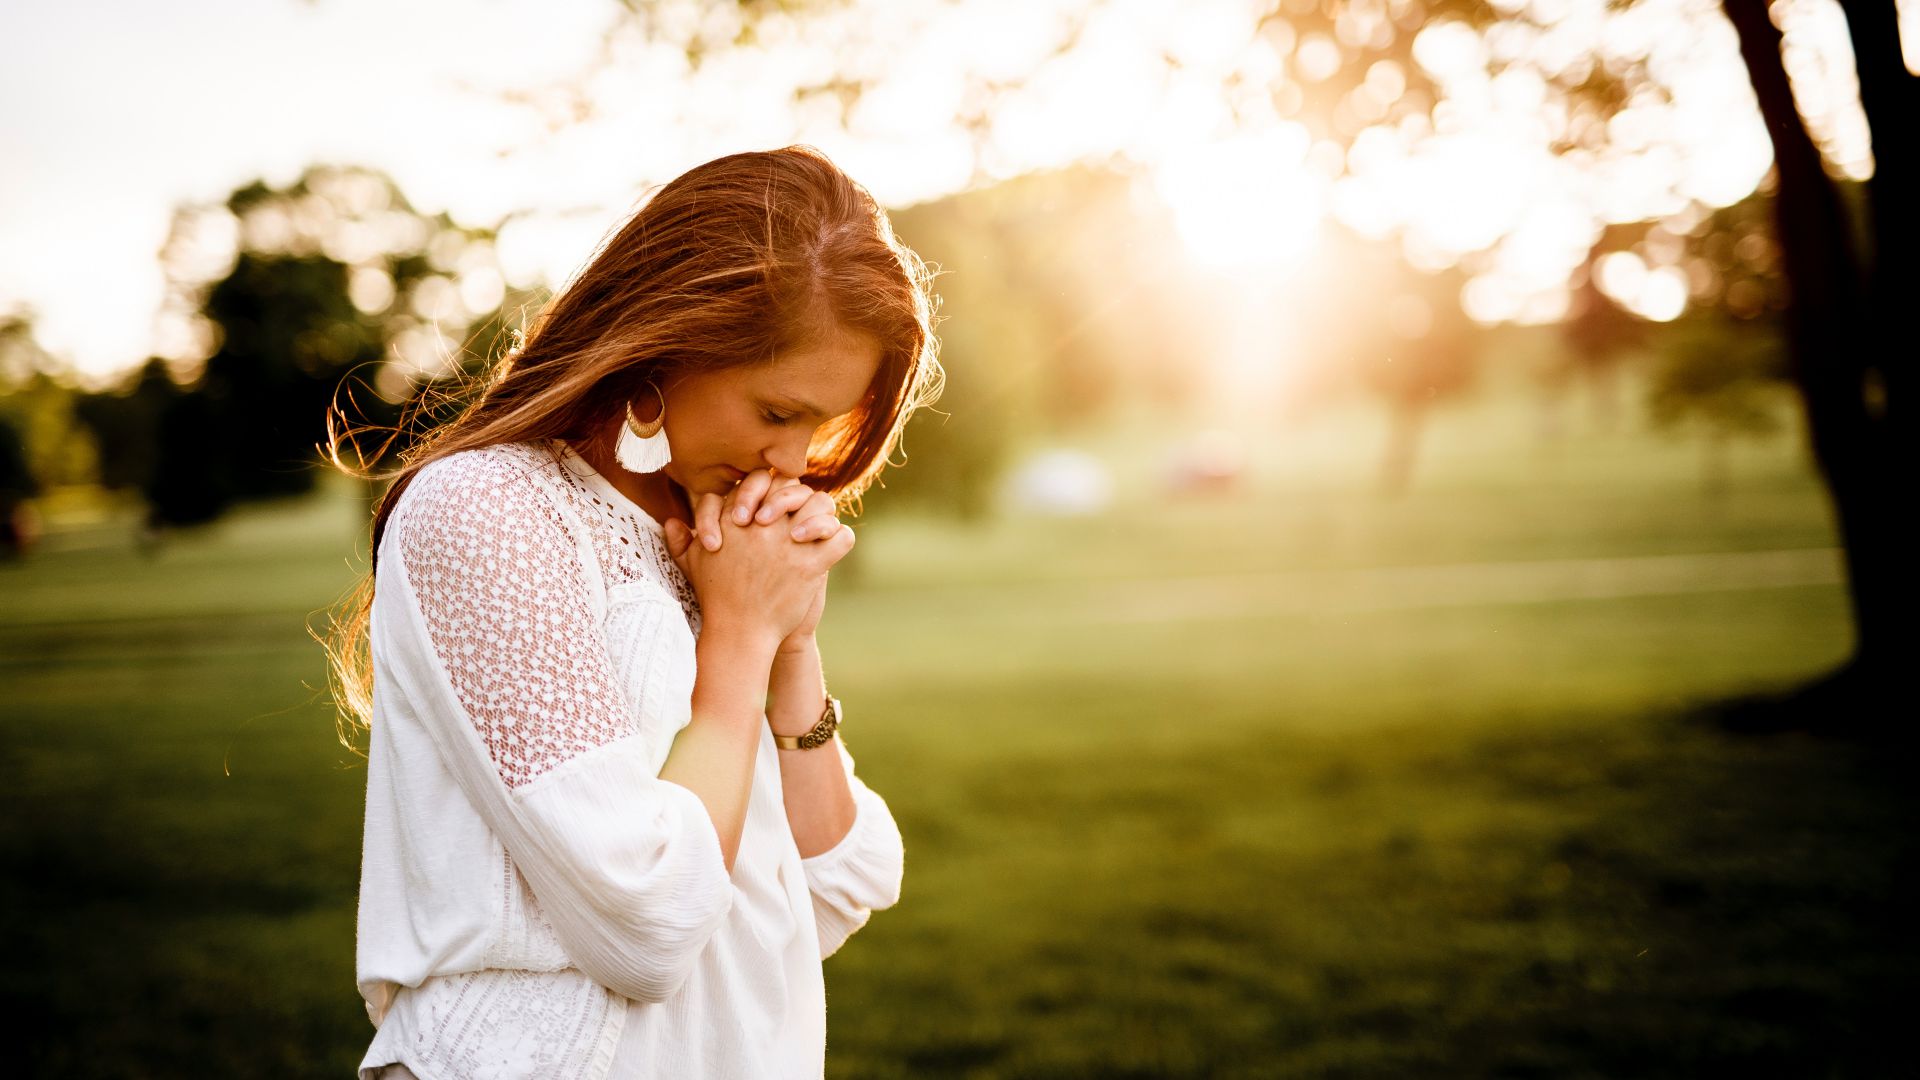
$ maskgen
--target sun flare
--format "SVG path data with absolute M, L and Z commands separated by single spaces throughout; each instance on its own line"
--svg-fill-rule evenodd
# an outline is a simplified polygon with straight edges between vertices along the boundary
M 1320 179 L 1305 165 L 1306 135 L 1298 126 L 1285 125 L 1208 144 L 1163 163 L 1155 172 L 1156 188 L 1173 213 L 1175 225 L 1193 260 L 1214 269 L 1237 271 L 1279 271 L 1293 268 L 1317 242 L 1326 200 Z

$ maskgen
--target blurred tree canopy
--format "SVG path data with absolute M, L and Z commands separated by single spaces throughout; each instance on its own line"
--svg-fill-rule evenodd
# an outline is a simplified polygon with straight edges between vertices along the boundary
M 364 169 L 315 165 L 284 190 L 256 182 L 237 190 L 221 204 L 182 206 L 161 256 L 169 279 L 165 312 L 172 339 L 188 343 L 181 356 L 149 359 L 122 388 L 79 397 L 74 408 L 98 450 L 97 481 L 109 487 L 137 487 L 147 499 L 153 526 L 208 522 L 239 501 L 302 494 L 314 486 L 329 408 L 339 403 L 353 423 L 387 429 L 395 446 L 404 446 L 419 428 L 398 429 L 404 415 L 439 378 L 476 365 L 467 343 L 476 335 L 489 347 L 525 293 L 509 291 L 494 259 L 492 231 L 458 226 L 445 215 L 419 215 L 388 179 Z M 380 447 L 367 447 L 369 461 L 378 460 Z
M 96 476 L 95 454 L 76 414 L 82 394 L 58 373 L 57 362 L 39 345 L 34 335 L 35 313 L 29 308 L 20 308 L 0 317 L 0 419 L 8 423 L 20 441 L 21 464 L 31 475 L 35 495 L 50 487 L 91 482 Z
M 1844 540 L 1859 648 L 1854 660 L 1824 685 L 1851 696 L 1857 683 L 1880 688 L 1895 669 L 1896 620 L 1911 601 L 1910 540 L 1889 496 L 1900 482 L 1897 462 L 1911 458 L 1907 426 L 1896 421 L 1918 270 L 1909 254 L 1920 247 L 1920 146 L 1903 135 L 1920 112 L 1920 81 L 1905 65 L 1895 0 L 1841 0 L 1875 167 L 1857 194 L 1828 169 L 1789 80 L 1781 19 L 1788 17 L 1767 0 L 1722 0 L 1773 150 L 1774 166 L 1763 186 L 1785 288 L 1786 371 L 1799 391 L 1814 459 L 1829 489 Z M 1639 103 L 1670 99 L 1673 89 L 1653 61 L 1653 49 L 1613 48 L 1597 32 L 1588 49 L 1533 49 L 1565 14 L 1559 4 L 1483 3 L 1481 0 L 1279 0 L 1246 9 L 1251 34 L 1263 36 L 1285 62 L 1262 73 L 1237 71 L 1218 88 L 1235 119 L 1276 115 L 1301 125 L 1314 143 L 1335 145 L 1347 159 L 1362 133 L 1377 126 L 1429 134 L 1459 119 L 1443 78 L 1437 78 L 1416 54 L 1422 31 L 1444 22 L 1473 31 L 1485 46 L 1477 61 L 1491 78 L 1515 70 L 1544 95 L 1539 113 L 1550 152 L 1589 161 L 1619 141 L 1631 149 L 1644 135 L 1612 122 Z M 1065 5 L 1038 28 L 1040 48 L 1022 47 L 1018 64 L 1001 55 L 976 59 L 952 124 L 971 135 L 978 169 L 990 158 L 994 115 L 1093 37 L 1093 22 L 1115 9 L 1104 0 Z M 626 5 L 608 39 L 625 29 L 684 43 L 690 58 L 753 45 L 752 23 L 781 19 L 781 31 L 803 37 L 809 15 L 840 13 L 851 5 L 833 0 L 730 8 L 727 17 L 677 25 L 653 5 Z M 818 19 L 842 60 L 829 76 L 793 87 L 797 102 L 826 98 L 844 115 L 868 91 L 888 80 L 891 53 L 880 36 L 911 32 L 914 13 L 884 20 Z M 1582 362 L 1606 364 L 1626 326 L 1589 302 L 1576 316 L 1571 341 Z M 1689 292 L 1715 294 L 1712 266 L 1693 264 Z M 1708 400 L 1724 401 L 1725 379 L 1669 379 L 1669 386 L 1722 386 Z M 1664 9 L 1660 14 L 1690 33 L 1698 9 Z M 1608 4 L 1608 15 L 1632 15 L 1650 6 L 1631 0 Z M 1734 285 L 1719 292 L 1735 308 L 1755 307 Z M 923 26 L 939 5 L 894 5 L 917 14 Z M 1161 51 L 1166 71 L 1185 62 L 1173 46 Z M 591 99 L 573 98 L 582 119 L 592 115 Z M 1479 270 L 1483 253 L 1469 253 L 1464 269 Z
M 1909 578 L 1890 505 L 1905 428 L 1895 424 L 1913 276 L 1915 145 L 1894 135 L 1920 103 L 1920 81 L 1904 68 L 1893 0 L 1842 0 L 1875 161 L 1872 181 L 1851 185 L 1828 171 L 1788 80 L 1782 31 L 1763 0 L 1722 0 L 1770 140 L 1775 164 L 1752 199 L 1730 207 L 1602 228 L 1572 280 L 1565 336 L 1571 368 L 1603 374 L 1628 355 L 1662 350 L 1665 332 L 1640 327 L 1610 292 L 1610 266 L 1683 269 L 1690 304 L 1784 331 L 1785 363 L 1756 348 L 1716 354 L 1702 325 L 1676 328 L 1650 404 L 1661 423 L 1694 413 L 1719 432 L 1752 430 L 1747 389 L 1783 374 L 1796 387 L 1845 540 L 1863 664 L 1879 670 Z M 161 519 L 200 520 L 232 501 L 304 490 L 326 390 L 369 363 L 375 366 L 373 412 L 399 405 L 441 374 L 476 362 L 464 334 L 503 329 L 512 306 L 491 255 L 492 232 L 413 213 L 390 183 L 351 170 L 316 168 L 284 192 L 252 184 L 216 208 L 186 208 L 165 256 L 180 324 L 165 364 L 172 392 L 149 370 L 123 392 L 136 404 L 73 407 L 90 425 L 157 410 L 147 427 L 160 447 L 145 482 Z M 918 465 L 888 478 L 906 499 L 978 513 L 987 481 L 1021 435 L 1068 431 L 1142 391 L 1175 403 L 1196 384 L 1193 360 L 1210 349 L 1224 309 L 1201 278 L 1173 273 L 1165 217 L 1132 198 L 1126 169 L 1106 159 L 995 183 L 995 120 L 1059 77 L 1121 9 L 1105 0 L 1082 0 L 1020 27 L 1032 40 L 961 59 L 959 105 L 936 116 L 973 141 L 973 190 L 897 214 L 903 236 L 947 270 L 943 360 L 954 374 L 940 405 L 910 424 L 904 450 Z M 1304 130 L 1325 179 L 1351 173 L 1364 138 L 1390 132 L 1414 144 L 1458 129 L 1472 112 L 1421 53 L 1426 33 L 1474 37 L 1471 62 L 1488 79 L 1512 74 L 1539 93 L 1538 133 L 1547 151 L 1585 166 L 1612 154 L 1653 150 L 1622 116 L 1675 95 L 1651 50 L 1593 41 L 1583 48 L 1536 48 L 1559 27 L 1556 6 L 1451 0 L 1279 0 L 1246 8 L 1244 32 L 1286 62 L 1234 73 L 1211 88 L 1237 123 L 1280 117 Z M 1334 240 L 1323 271 L 1273 307 L 1293 318 L 1292 344 L 1342 370 L 1321 380 L 1378 394 L 1397 418 L 1382 474 L 1389 491 L 1405 484 L 1424 411 L 1473 383 L 1476 330 L 1463 317 L 1462 282 L 1492 267 L 1493 248 L 1467 252 L 1445 268 L 1398 230 Z M 732 50 L 811 49 L 832 62 L 798 70 L 790 89 L 796 113 L 835 112 L 849 124 L 864 97 L 899 74 L 899 37 L 929 28 L 950 5 L 902 0 L 883 19 L 858 17 L 865 0 L 771 0 L 733 5 L 617 4 L 597 59 L 553 86 L 516 89 L 508 100 L 543 112 L 549 132 L 595 119 L 603 69 L 626 62 L 625 38 L 679 47 L 693 70 Z M 1386 316 L 1360 328 L 1316 322 L 1335 308 L 1302 302 L 1332 288 L 1361 288 Z M 144 471 L 124 445 L 99 440 L 102 479 L 131 482 Z M 1195 62 L 1178 43 L 1144 43 L 1147 73 L 1178 73 Z M 1405 258 L 1390 280 L 1339 272 L 1349 254 L 1352 267 Z M 1658 13 L 1691 34 L 1712 9 L 1688 8 Z M 44 435 L 25 425 L 28 459 L 53 469 Z M 1643 5 L 1623 0 L 1606 17 L 1630 17 Z

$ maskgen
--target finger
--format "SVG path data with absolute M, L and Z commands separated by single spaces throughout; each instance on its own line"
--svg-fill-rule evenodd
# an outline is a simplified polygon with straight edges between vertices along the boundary
M 806 503 L 794 511 L 793 516 L 796 524 L 818 517 L 828 517 L 837 523 L 838 507 L 832 497 L 826 493 L 817 491 L 812 493 Z M 831 534 L 831 525 L 808 538 L 820 538 Z M 796 540 L 805 538 L 795 534 Z
M 824 491 L 814 491 L 806 504 L 796 512 L 795 517 L 800 518 L 810 517 L 818 514 L 838 514 L 839 508 L 832 496 Z
M 702 543 L 708 551 L 717 551 L 721 543 L 721 517 L 723 506 L 723 499 L 719 494 L 711 492 L 703 492 L 695 509 L 695 528 Z
M 692 538 L 692 531 L 686 523 L 677 517 L 670 517 L 663 523 L 663 530 L 670 556 L 677 562 L 683 558 L 690 545 Z
M 686 554 L 690 547 L 692 533 L 685 524 L 676 518 L 670 518 L 662 525 L 669 557 L 684 574 L 691 574 L 686 562 Z
M 746 525 L 773 484 L 770 469 L 755 469 L 747 474 L 736 486 L 728 496 L 727 503 L 735 524 Z
M 838 562 L 842 558 L 853 548 L 855 541 L 855 533 L 851 526 L 840 523 L 837 530 L 825 537 L 817 549 L 825 553 L 828 565 Z
M 790 537 L 796 541 L 805 542 L 830 537 L 843 526 L 831 513 L 813 515 L 797 521 L 790 530 Z
M 762 504 L 756 516 L 757 522 L 763 524 L 771 523 L 783 515 L 794 511 L 807 504 L 815 493 L 810 489 L 798 483 L 774 490 Z

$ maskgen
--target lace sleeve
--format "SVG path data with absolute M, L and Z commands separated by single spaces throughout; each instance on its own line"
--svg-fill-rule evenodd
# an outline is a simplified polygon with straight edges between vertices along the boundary
M 822 959 L 831 956 L 856 931 L 869 921 L 872 911 L 893 906 L 900 896 L 904 857 L 902 837 L 885 801 L 856 775 L 854 758 L 840 739 L 835 740 L 856 806 L 856 818 L 847 835 L 833 848 L 801 861 L 813 901 Z
M 632 713 L 616 689 L 610 660 L 586 597 L 588 588 L 580 553 L 556 507 L 527 478 L 502 475 L 510 466 L 463 460 L 444 462 L 411 505 L 396 539 L 422 615 L 454 689 L 506 786 L 520 788 L 569 758 L 634 732 Z
M 714 826 L 697 794 L 657 776 L 656 759 L 616 678 L 599 617 L 589 601 L 588 557 L 571 521 L 517 460 L 470 450 L 433 461 L 416 476 L 390 521 L 379 590 L 397 582 L 412 602 L 400 606 L 419 662 L 406 664 L 419 688 L 410 696 L 477 807 L 495 829 L 578 967 L 607 987 L 637 1000 L 661 1001 L 677 990 L 731 906 L 732 887 Z

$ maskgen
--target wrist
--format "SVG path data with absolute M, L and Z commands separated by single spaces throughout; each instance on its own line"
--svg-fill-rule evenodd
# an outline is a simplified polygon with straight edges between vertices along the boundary
M 695 646 L 701 656 L 709 652 L 726 652 L 738 662 L 748 663 L 758 670 L 770 670 L 780 650 L 780 639 L 771 632 L 754 626 L 751 622 L 726 620 L 705 620 Z
M 805 750 L 816 749 L 836 739 L 840 720 L 840 708 L 838 700 L 823 693 L 817 714 L 803 729 L 782 732 L 779 726 L 770 723 L 777 747 L 782 750 Z
M 792 658 L 804 656 L 808 653 L 817 651 L 817 641 L 812 631 L 808 631 L 803 634 L 799 633 L 789 635 L 781 641 L 776 651 L 776 658 Z

